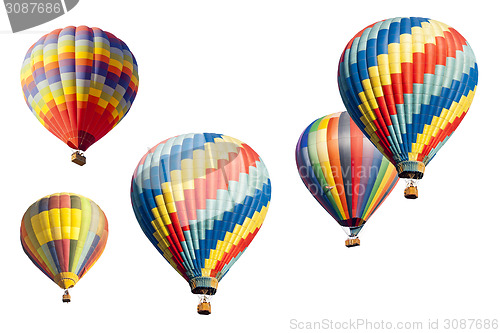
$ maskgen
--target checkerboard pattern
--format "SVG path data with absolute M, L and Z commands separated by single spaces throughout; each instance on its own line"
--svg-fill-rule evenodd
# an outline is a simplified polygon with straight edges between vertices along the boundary
M 71 148 L 84 151 L 101 138 L 122 120 L 129 110 L 135 98 L 138 87 L 138 72 L 136 60 L 126 44 L 112 34 L 99 29 L 84 26 L 74 27 L 70 26 L 63 29 L 57 29 L 39 39 L 28 51 L 25 57 L 21 72 L 21 82 L 26 103 L 37 118 L 48 130 Z

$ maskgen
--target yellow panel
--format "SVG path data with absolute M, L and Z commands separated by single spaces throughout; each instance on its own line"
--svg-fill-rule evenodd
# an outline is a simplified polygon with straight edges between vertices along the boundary
M 363 104 L 367 102 L 367 98 L 366 97 L 365 92 L 360 92 L 358 95 L 359 98 L 362 103 Z
M 123 66 L 122 62 L 112 58 L 110 58 L 109 64 L 110 66 L 114 66 L 115 67 L 121 71 L 123 67 Z
M 103 55 L 109 57 L 110 55 L 110 51 L 108 49 L 97 46 L 95 46 L 101 43 L 95 43 L 94 49 L 94 53 L 97 55 Z
M 55 209 L 50 209 L 48 213 L 49 221 L 51 228 L 51 235 L 52 233 L 53 240 L 58 240 L 62 239 L 61 220 L 59 207 Z
M 161 217 L 160 216 L 160 215 L 157 208 L 155 207 L 151 209 L 151 211 L 153 214 L 153 215 L 156 219 Z
M 98 84 L 95 82 L 93 83 L 92 83 L 90 88 L 89 89 L 89 94 L 92 96 L 99 97 L 101 94 L 102 86 L 103 86 L 102 84 Z
M 390 74 L 383 74 L 385 75 L 381 75 L 380 78 L 381 82 L 383 86 L 390 85 L 392 84 L 392 82 Z
M 167 203 L 167 209 L 170 213 L 174 213 L 178 211 L 177 210 L 174 202 L 169 202 L 171 203 Z
M 423 44 L 424 42 L 424 29 L 423 31 L 422 27 L 416 26 L 412 26 L 411 29 L 412 43 L 415 44 Z
M 103 97 L 102 95 L 100 99 L 99 99 L 97 104 L 101 107 L 104 108 L 106 108 L 108 104 L 109 103 L 102 98 Z
M 38 221 L 40 225 L 40 231 L 37 235 L 37 239 L 39 240 L 40 245 L 42 245 L 53 240 L 50 228 L 49 217 L 48 211 L 43 211 L 38 214 L 39 221 L 38 219 Z
M 390 71 L 392 74 L 397 73 L 401 73 L 401 67 L 400 63 L 401 61 L 400 48 L 400 44 L 398 43 L 390 43 L 388 46 L 388 55 Z
M 379 187 L 378 188 L 376 193 L 372 200 L 368 209 L 365 209 L 365 214 L 363 214 L 363 219 L 364 219 L 371 214 L 375 204 L 378 203 L 379 198 L 382 196 L 382 192 L 385 188 L 387 184 L 392 177 L 393 176 L 391 172 L 386 172 Z
M 62 208 L 60 209 L 60 213 L 62 232 L 62 238 L 65 239 L 70 239 L 71 237 L 71 209 L 69 208 Z
M 168 212 L 162 196 L 162 203 L 158 205 L 157 203 L 157 208 L 161 217 L 163 217 L 168 216 Z
M 65 44 L 63 43 L 59 43 L 57 50 L 54 50 L 60 54 L 65 53 L 74 53 L 75 51 L 75 45 L 72 43 Z
M 79 238 L 80 231 L 81 221 L 82 212 L 81 209 L 72 208 L 71 211 L 71 239 L 76 240 Z

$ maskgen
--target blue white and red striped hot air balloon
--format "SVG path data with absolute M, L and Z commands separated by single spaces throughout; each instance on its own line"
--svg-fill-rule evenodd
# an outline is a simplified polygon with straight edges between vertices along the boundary
M 391 164 L 373 145 L 363 134 L 349 116 L 347 112 L 340 112 L 321 117 L 309 125 L 301 135 L 296 148 L 296 160 L 299 174 L 309 191 L 323 207 L 343 228 L 349 237 L 346 241 L 347 247 L 360 245 L 358 235 L 364 225 L 392 191 L 398 180 L 396 169 Z
M 131 193 L 132 205 L 137 219 L 143 231 L 155 247 L 181 276 L 188 281 L 194 294 L 200 295 L 199 314 L 210 314 L 211 309 L 208 297 L 216 293 L 219 282 L 249 245 L 262 225 L 270 203 L 271 185 L 266 167 L 259 156 L 247 144 L 226 135 L 206 133 L 180 135 L 166 140 L 154 147 L 141 159 L 133 175 Z

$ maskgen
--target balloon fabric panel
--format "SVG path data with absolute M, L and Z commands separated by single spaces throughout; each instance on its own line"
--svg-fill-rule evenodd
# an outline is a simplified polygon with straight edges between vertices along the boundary
M 37 118 L 48 130 L 72 148 L 84 151 L 101 138 L 123 119 L 134 100 L 138 89 L 138 74 L 136 61 L 126 44 L 112 34 L 99 29 L 80 26 L 55 30 L 39 39 L 28 51 L 25 57 L 21 72 L 21 82 L 26 103 Z
M 33 204 L 26 212 L 23 217 L 21 227 L 21 242 L 25 252 L 35 265 L 51 279 L 58 284 L 57 278 L 62 274 L 71 273 L 75 275 L 73 284 L 77 282 L 90 268 L 97 260 L 103 252 L 108 237 L 108 225 L 106 217 L 100 208 L 93 202 L 85 197 L 69 193 L 60 193 L 44 197 Z
M 357 127 L 346 112 L 329 115 L 318 119 L 308 126 L 299 139 L 296 151 L 296 160 L 299 173 L 305 185 L 317 200 L 341 226 L 350 228 L 355 236 L 364 224 L 376 210 L 395 186 L 398 180 L 396 169 L 375 148 Z
M 266 168 L 260 158 L 248 145 L 228 136 L 217 134 L 204 133 L 182 135 L 163 141 L 149 151 L 141 160 L 135 171 L 132 182 L 131 197 L 135 214 L 144 233 L 171 265 L 187 280 L 209 277 L 220 280 L 248 246 L 260 228 L 266 215 L 270 200 L 271 185 Z
M 459 125 L 469 108 L 475 93 L 478 76 L 477 66 L 473 52 L 467 41 L 454 29 L 438 21 L 413 17 L 411 18 L 395 18 L 375 23 L 361 31 L 349 42 L 340 59 L 338 82 L 342 98 L 350 115 L 361 130 L 393 164 L 402 169 L 411 168 L 413 163 L 422 162 L 426 166 Z

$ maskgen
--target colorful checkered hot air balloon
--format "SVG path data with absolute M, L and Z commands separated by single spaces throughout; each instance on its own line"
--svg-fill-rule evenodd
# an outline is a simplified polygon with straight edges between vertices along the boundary
M 21 243 L 26 254 L 41 271 L 64 290 L 63 302 L 70 302 L 68 289 L 72 287 L 81 279 L 100 257 L 106 245 L 108 234 L 108 222 L 102 210 L 91 200 L 80 195 L 69 193 L 56 193 L 42 198 L 30 206 L 22 218 L 21 229 Z
M 75 27 L 71 26 L 63 29 L 57 29 L 39 39 L 28 51 L 25 57 L 21 72 L 21 82 L 26 103 L 37 118 L 48 130 L 75 151 L 72 156 L 72 161 L 80 165 L 85 164 L 85 158 L 82 153 L 116 126 L 128 112 L 135 98 L 138 87 L 138 73 L 136 60 L 126 44 L 109 32 L 83 26 Z
M 417 180 L 423 177 L 425 166 L 432 160 L 439 149 L 444 145 L 460 123 L 469 109 L 475 93 L 478 77 L 478 71 L 474 53 L 466 40 L 454 29 L 443 23 L 425 18 L 412 17 L 408 18 L 393 18 L 378 22 L 362 30 L 351 39 L 341 56 L 338 75 L 339 89 L 348 112 L 362 131 L 396 167 L 400 177 L 408 179 L 405 197 L 415 199 L 418 195 L 415 184 Z
M 181 135 L 163 141 L 149 151 L 140 161 L 133 175 L 131 193 L 132 206 L 138 221 L 143 231 L 156 248 L 182 277 L 188 281 L 194 294 L 200 295 L 199 314 L 209 314 L 211 310 L 208 298 L 216 292 L 219 282 L 249 245 L 262 225 L 270 203 L 271 185 L 267 170 L 260 157 L 246 144 L 231 137 L 219 134 L 201 133 Z
M 346 111 L 325 116 L 316 120 L 307 127 L 301 135 L 296 148 L 296 160 L 299 174 L 309 191 L 323 207 L 343 228 L 349 237 L 345 243 L 347 247 L 352 247 L 360 244 L 358 235 L 365 223 L 379 207 L 394 188 L 398 180 L 396 169 L 373 145 L 363 134 L 349 116 Z

